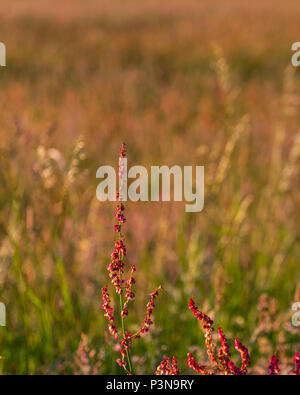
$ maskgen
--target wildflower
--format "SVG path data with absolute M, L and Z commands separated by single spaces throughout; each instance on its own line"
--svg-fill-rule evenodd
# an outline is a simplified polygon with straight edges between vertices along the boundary
M 120 155 L 121 159 L 122 158 L 126 157 L 126 147 L 124 141 L 121 146 Z
M 295 370 L 293 370 L 293 374 L 296 375 L 300 375 L 300 355 L 297 351 L 295 354 L 294 360 L 295 366 Z
M 125 264 L 124 259 L 127 253 L 126 249 L 125 240 L 122 234 L 122 225 L 127 221 L 124 214 L 125 208 L 121 198 L 123 185 L 122 184 L 122 176 L 124 169 L 124 161 L 121 160 L 126 157 L 126 148 L 124 142 L 122 144 L 119 161 L 119 174 L 120 184 L 119 191 L 116 195 L 117 204 L 116 206 L 115 217 L 118 223 L 114 225 L 114 229 L 119 236 L 115 243 L 113 252 L 111 254 L 109 263 L 107 267 L 108 272 L 116 293 L 119 297 L 120 301 L 120 313 L 122 324 L 122 335 L 119 335 L 117 329 L 114 324 L 114 314 L 113 310 L 110 306 L 110 301 L 106 285 L 102 290 L 102 297 L 103 303 L 102 307 L 108 320 L 109 328 L 110 333 L 116 338 L 121 337 L 120 348 L 121 357 L 116 361 L 119 366 L 124 368 L 127 374 L 132 374 L 132 369 L 130 357 L 130 348 L 132 344 L 132 340 L 140 338 L 142 333 L 146 333 L 149 329 L 153 322 L 151 318 L 155 305 L 154 301 L 158 294 L 159 287 L 150 295 L 150 299 L 147 305 L 146 317 L 139 332 L 134 335 L 126 330 L 125 320 L 129 313 L 128 308 L 129 302 L 135 299 L 135 295 L 133 289 L 135 282 L 134 274 L 136 270 L 134 264 L 130 268 L 130 273 L 126 282 L 123 278 Z M 177 365 L 173 360 L 173 371 L 177 370 Z
M 278 358 L 277 357 L 274 353 L 270 359 L 270 363 L 268 367 L 269 375 L 278 375 L 280 373 L 279 362 Z
M 102 307 L 105 312 L 104 315 L 107 318 L 108 322 L 109 331 L 114 338 L 117 339 L 118 337 L 118 332 L 116 327 L 114 323 L 115 320 L 114 315 L 114 311 L 112 307 L 110 305 L 111 299 L 110 301 L 108 290 L 106 286 L 102 288 L 102 299 L 103 303 Z
M 233 375 L 243 375 L 243 373 L 230 359 L 228 362 L 228 367 L 230 371 Z
M 240 352 L 242 360 L 242 363 L 241 370 L 243 374 L 247 374 L 247 366 L 251 365 L 250 364 L 250 359 L 247 347 L 245 346 L 236 338 L 235 341 L 235 349 Z
M 135 299 L 135 295 L 133 291 L 132 293 L 132 287 L 135 283 L 135 278 L 134 280 L 133 274 L 136 270 L 135 266 L 133 264 L 131 267 L 131 275 L 125 284 L 125 301 L 123 306 L 123 310 L 122 314 L 125 310 L 125 314 L 128 315 L 128 312 L 127 307 L 130 301 Z
M 187 362 L 188 366 L 196 372 L 201 374 L 204 375 L 208 374 L 205 366 L 202 365 L 197 363 L 193 357 L 190 351 L 187 355 L 188 355 L 188 360 Z
M 205 338 L 205 342 L 207 350 L 208 357 L 210 360 L 214 365 L 218 365 L 218 362 L 216 358 L 215 351 L 215 344 L 213 343 L 212 334 L 213 330 L 214 332 L 213 324 L 213 320 L 209 319 L 211 318 L 199 311 L 194 302 L 192 298 L 190 298 L 189 307 L 190 309 L 193 313 L 196 318 L 201 322 L 204 333 Z
M 124 271 L 124 258 L 127 252 L 124 239 L 121 233 L 121 224 L 125 222 L 125 218 L 124 214 L 120 214 L 121 211 L 124 211 L 124 204 L 117 204 L 116 212 L 115 216 L 116 216 L 118 220 L 118 224 L 114 226 L 115 231 L 119 233 L 119 239 L 115 243 L 114 250 L 111 256 L 110 264 L 106 267 L 108 271 L 116 292 L 119 295 L 123 295 L 123 287 L 124 281 L 121 277 Z M 119 195 L 117 194 L 117 200 Z
M 248 350 L 238 339 L 235 339 L 235 348 L 241 353 L 242 363 L 241 369 L 236 366 L 230 358 L 229 348 L 226 337 L 221 328 L 218 328 L 219 339 L 221 343 L 221 347 L 216 353 L 216 346 L 213 341 L 212 334 L 214 330 L 213 325 L 213 320 L 203 313 L 199 311 L 192 298 L 189 300 L 189 308 L 197 319 L 202 323 L 202 327 L 205 335 L 205 342 L 209 359 L 217 370 L 221 373 L 225 374 L 242 375 L 247 374 L 247 367 L 250 363 L 250 360 Z M 188 366 L 202 374 L 209 374 L 205 368 L 196 362 L 190 352 L 188 355 Z
M 159 294 L 159 290 L 163 287 L 159 286 L 155 291 L 150 294 L 150 299 L 146 307 L 147 307 L 146 312 L 146 317 L 143 322 L 143 324 L 141 328 L 140 333 L 144 333 L 148 332 L 150 328 L 153 323 L 152 318 L 152 314 L 155 306 L 155 302 L 154 304 L 156 298 Z
M 224 355 L 229 356 L 230 356 L 229 347 L 227 343 L 226 335 L 225 335 L 220 327 L 218 328 L 218 332 L 221 344 L 221 347 L 223 351 Z
M 207 324 L 212 326 L 213 324 L 213 320 L 209 319 L 211 318 L 209 317 L 203 313 L 199 311 L 192 298 L 190 298 L 189 307 L 190 309 L 193 313 L 196 318 L 202 322 L 203 321 L 205 321 Z
M 163 358 L 164 358 L 162 362 L 160 363 L 155 372 L 155 375 L 179 375 L 180 373 L 180 371 L 177 365 L 177 359 L 173 355 L 172 362 L 169 357 L 168 359 L 165 355 Z
M 125 331 L 125 333 L 123 333 L 123 337 L 121 342 L 120 344 L 121 348 L 120 351 L 121 355 L 121 359 L 117 359 L 117 364 L 120 366 L 125 368 L 125 370 L 127 370 L 126 368 L 127 364 L 126 359 L 127 358 L 129 366 L 130 371 L 127 371 L 127 373 L 131 373 L 132 370 L 131 365 L 129 354 L 130 352 L 130 347 L 132 344 L 132 333 Z
M 219 338 L 221 343 L 221 348 L 219 349 L 218 356 L 219 365 L 220 369 L 225 371 L 226 374 L 229 374 L 230 372 L 229 362 L 231 362 L 230 357 L 229 347 L 228 345 L 226 336 L 220 327 L 218 329 Z

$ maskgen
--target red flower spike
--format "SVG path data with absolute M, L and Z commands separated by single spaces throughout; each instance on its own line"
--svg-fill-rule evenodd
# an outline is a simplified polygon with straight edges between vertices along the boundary
M 169 357 L 168 359 L 165 355 L 164 358 L 162 362 L 160 363 L 155 372 L 155 375 L 178 375 L 180 374 L 180 370 L 178 368 L 177 364 L 177 360 L 174 356 L 172 359 L 172 362 Z
M 273 354 L 271 358 L 270 359 L 270 363 L 268 368 L 269 374 L 270 375 L 278 375 L 280 372 L 279 364 L 279 360 L 276 355 L 277 354 Z
M 293 374 L 296 375 L 300 375 L 300 355 L 297 351 L 295 354 L 294 360 L 295 366 L 295 370 L 293 370 Z

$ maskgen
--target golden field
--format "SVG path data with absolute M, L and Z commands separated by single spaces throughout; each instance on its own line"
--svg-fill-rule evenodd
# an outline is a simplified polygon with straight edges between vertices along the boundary
M 14 374 L 51 373 L 90 373 L 111 374 L 123 372 L 115 363 L 118 348 L 109 336 L 101 307 L 100 288 L 109 281 L 106 269 L 114 241 L 114 203 L 100 203 L 96 198 L 96 169 L 105 163 L 116 167 L 121 143 L 127 143 L 129 165 L 205 165 L 205 208 L 200 214 L 186 214 L 181 203 L 127 203 L 125 232 L 129 264 L 136 264 L 136 299 L 129 315 L 129 327 L 135 328 L 144 318 L 147 295 L 161 283 L 164 289 L 156 301 L 154 329 L 131 349 L 136 373 L 152 373 L 164 355 L 177 355 L 181 371 L 187 374 L 186 355 L 189 350 L 205 362 L 204 340 L 197 323 L 188 310 L 188 299 L 193 296 L 200 308 L 222 326 L 230 338 L 237 335 L 251 351 L 254 372 L 265 373 L 269 356 L 277 351 L 285 370 L 291 370 L 293 352 L 300 351 L 299 329 L 291 325 L 292 303 L 300 301 L 299 240 L 300 205 L 299 180 L 300 134 L 300 88 L 299 69 L 291 67 L 292 43 L 300 40 L 300 1 L 272 2 L 268 0 L 245 2 L 234 0 L 178 0 L 42 1 L 0 0 L 0 40 L 7 48 L 7 67 L 0 69 L 0 299 L 7 307 L 7 326 L 0 329 L 1 372 Z M 92 352 L 90 362 L 82 367 L 80 343 L 82 336 Z

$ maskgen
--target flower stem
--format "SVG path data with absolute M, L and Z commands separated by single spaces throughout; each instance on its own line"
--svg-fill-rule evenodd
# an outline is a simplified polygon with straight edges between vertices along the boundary
M 122 315 L 123 307 L 123 297 L 121 293 L 120 295 L 120 311 L 122 327 L 123 336 L 125 341 L 127 341 L 126 332 L 125 319 Z M 132 368 L 129 349 L 130 348 L 126 347 L 126 352 L 128 363 L 129 373 L 133 373 Z M 121 284 L 122 287 L 122 272 L 120 268 L 119 272 L 119 276 Z M 123 239 L 122 238 L 122 235 L 120 231 L 119 232 L 119 240 Z M 119 253 L 119 259 L 121 260 L 122 258 L 121 253 Z
M 126 332 L 125 320 L 123 316 L 122 318 L 123 304 L 123 298 L 121 293 L 120 296 L 120 306 L 121 316 L 122 330 L 125 341 L 127 341 Z M 129 373 L 133 373 L 130 356 L 130 353 L 128 347 L 126 347 L 126 352 L 128 363 Z M 120 280 L 122 280 L 122 276 L 121 269 L 119 272 Z

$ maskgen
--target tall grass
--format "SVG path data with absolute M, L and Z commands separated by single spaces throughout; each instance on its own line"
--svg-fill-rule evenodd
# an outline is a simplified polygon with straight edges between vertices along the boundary
M 136 373 L 154 372 L 165 355 L 176 355 L 183 373 L 190 371 L 184 363 L 188 351 L 199 361 L 205 361 L 205 344 L 199 333 L 196 321 L 187 310 L 187 301 L 192 295 L 202 310 L 222 326 L 229 339 L 236 336 L 249 347 L 255 371 L 264 373 L 275 350 L 284 370 L 292 371 L 293 350 L 299 350 L 299 330 L 291 325 L 292 303 L 299 300 L 299 127 L 299 71 L 290 67 L 290 45 L 299 32 L 298 7 L 289 15 L 293 1 L 269 9 L 267 22 L 264 13 L 266 2 L 259 2 L 253 7 L 230 0 L 227 11 L 234 15 L 235 24 L 230 30 L 223 17 L 224 6 L 211 13 L 211 2 L 201 2 L 201 6 L 186 6 L 182 0 L 174 7 L 170 3 L 161 10 L 157 5 L 148 13 L 125 6 L 118 18 L 114 12 L 86 14 L 61 13 L 62 19 L 53 10 L 45 19 L 37 10 L 26 16 L 3 7 L 0 13 L 1 39 L 7 46 L 7 67 L 0 70 L 0 300 L 7 306 L 7 326 L 0 329 L 1 371 L 5 373 L 64 373 L 81 372 L 122 373 L 123 369 L 115 364 L 117 350 L 106 330 L 106 321 L 102 314 L 99 290 L 107 281 L 106 269 L 113 239 L 111 232 L 113 205 L 96 201 L 96 169 L 103 164 L 118 165 L 112 161 L 121 141 L 125 140 L 130 148 L 129 164 L 156 165 L 205 165 L 205 210 L 198 215 L 186 215 L 180 203 L 127 203 L 126 210 L 129 220 L 126 226 L 129 263 L 137 266 L 135 314 L 128 317 L 128 326 L 137 332 L 137 322 L 143 322 L 148 294 L 160 283 L 165 287 L 155 311 L 155 326 L 133 349 L 131 357 Z M 249 36 L 249 25 L 244 22 L 245 15 L 256 23 Z M 91 370 L 86 362 L 85 354 L 90 358 Z

